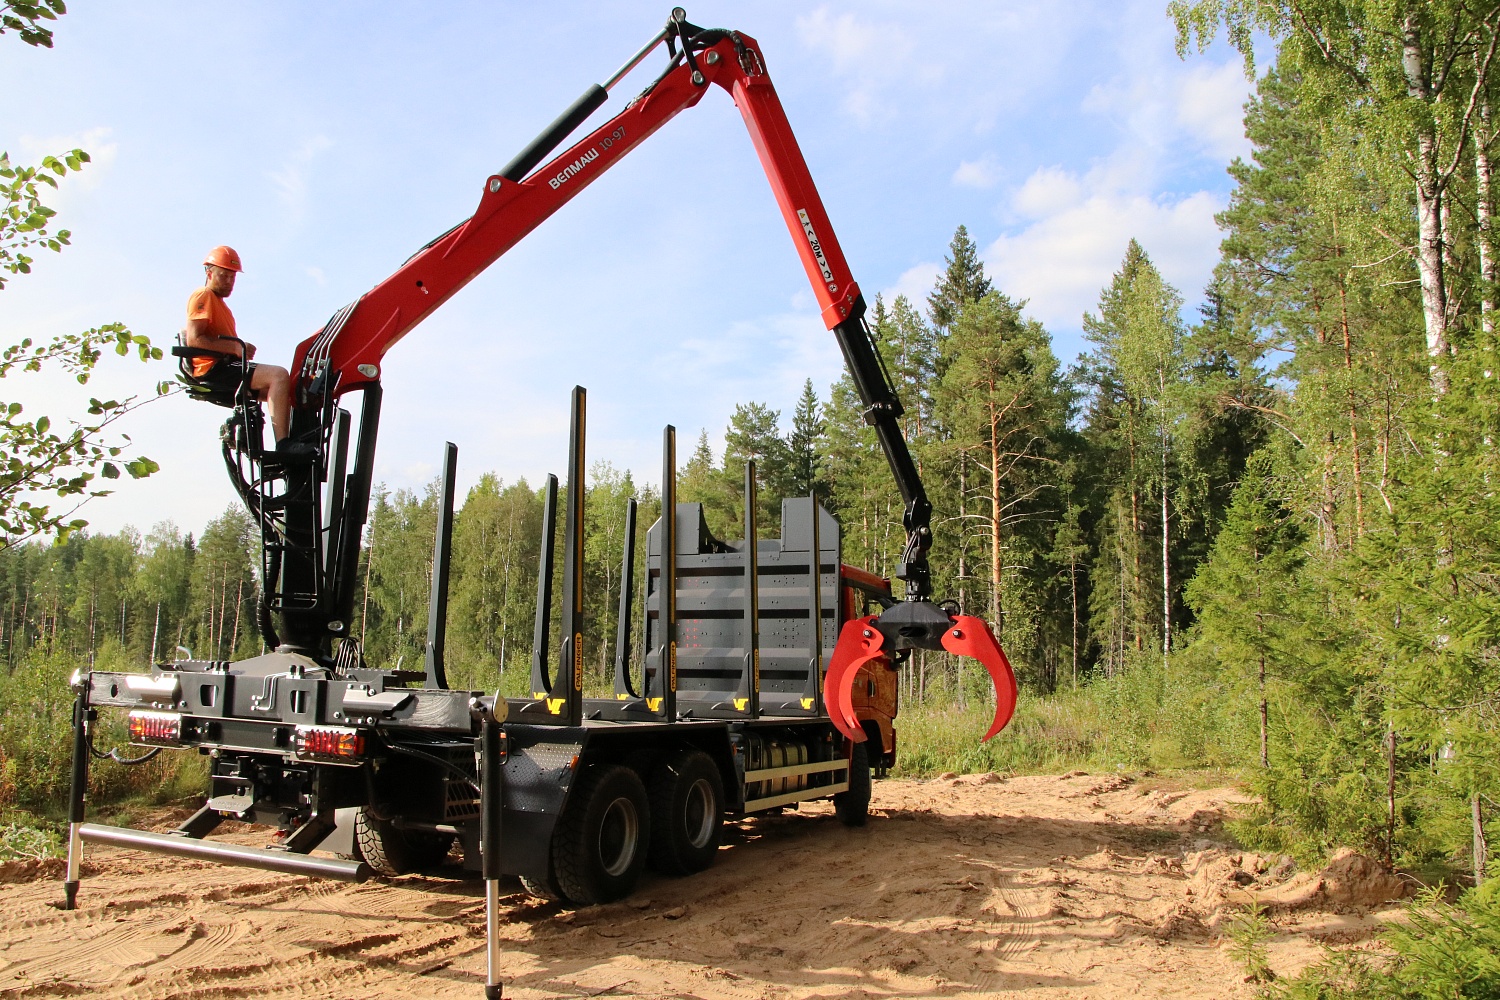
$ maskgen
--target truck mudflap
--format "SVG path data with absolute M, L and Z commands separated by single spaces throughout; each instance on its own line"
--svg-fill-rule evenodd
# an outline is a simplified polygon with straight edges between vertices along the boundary
M 503 806 L 504 849 L 500 853 L 499 862 L 502 873 L 544 880 L 548 876 L 552 830 L 566 802 L 588 734 L 583 727 L 506 726 L 508 749 L 503 770 L 504 793 Z

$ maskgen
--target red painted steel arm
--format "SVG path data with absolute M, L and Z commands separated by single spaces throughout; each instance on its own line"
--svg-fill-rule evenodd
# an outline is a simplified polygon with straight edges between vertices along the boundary
M 712 46 L 696 53 L 697 70 L 680 60 L 658 82 L 602 126 L 519 181 L 489 176 L 474 215 L 414 255 L 396 272 L 333 317 L 321 331 L 298 345 L 292 369 L 299 388 L 299 406 L 314 404 L 317 385 L 332 385 L 337 395 L 378 379 L 384 353 L 431 313 L 626 154 L 680 112 L 698 103 L 710 83 L 727 89 L 739 107 L 819 301 L 825 322 L 831 329 L 849 315 L 858 293 L 754 40 L 742 34 L 726 33 Z

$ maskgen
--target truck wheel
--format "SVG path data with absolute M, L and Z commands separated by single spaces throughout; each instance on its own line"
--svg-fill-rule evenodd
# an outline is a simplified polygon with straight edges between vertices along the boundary
M 645 788 L 635 771 L 616 765 L 587 770 L 572 791 L 553 838 L 553 858 L 559 886 L 568 900 L 581 906 L 616 901 L 632 892 L 645 863 L 650 834 L 650 812 Z
M 717 767 L 709 756 L 697 750 L 686 750 L 658 766 L 652 774 L 649 789 L 652 831 L 648 859 L 652 868 L 664 874 L 680 876 L 702 871 L 712 864 L 718 848 L 722 822 L 724 797 L 722 780 Z
M 833 795 L 836 816 L 845 826 L 856 827 L 865 825 L 871 793 L 871 779 L 867 748 L 868 742 L 853 744 L 848 774 L 849 790 Z
M 564 901 L 564 896 L 561 889 L 557 884 L 555 873 L 549 872 L 548 876 L 541 881 L 528 876 L 520 876 L 520 880 L 527 893 L 536 898 L 548 901 Z
M 420 870 L 436 867 L 446 858 L 453 841 L 451 836 L 399 829 L 388 820 L 377 819 L 364 807 L 355 814 L 355 845 L 359 855 L 376 873 L 387 876 L 397 876 Z

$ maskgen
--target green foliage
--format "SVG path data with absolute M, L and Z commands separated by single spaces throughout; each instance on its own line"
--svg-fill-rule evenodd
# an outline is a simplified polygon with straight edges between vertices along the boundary
M 0 401 L 0 532 L 6 544 L 49 533 L 64 537 L 88 523 L 72 516 L 84 502 L 113 492 L 100 487 L 99 479 L 144 478 L 160 469 L 149 457 L 122 458 L 129 436 L 114 437 L 111 427 L 148 400 L 169 394 L 171 382 L 159 381 L 152 396 L 113 400 L 88 399 L 86 420 L 69 419 L 55 430 L 50 416 L 25 417 L 21 403 Z M 25 251 L 38 247 L 58 252 L 71 240 L 69 230 L 49 230 L 55 211 L 42 204 L 39 184 L 57 188 L 56 176 L 80 170 L 90 157 L 77 148 L 61 157 L 45 156 L 40 167 L 12 166 L 7 153 L 0 152 L 0 271 L 29 274 L 34 259 Z M 111 323 L 77 334 L 59 335 L 40 345 L 27 338 L 0 351 L 0 378 L 56 366 L 72 375 L 80 385 L 86 385 L 108 347 L 121 358 L 132 354 L 147 363 L 162 359 L 164 353 L 143 336 L 133 334 L 121 324 Z M 59 0 L 41 4 L 8 3 L 6 9 L 31 20 L 64 12 Z M 25 27 L 9 13 L 0 18 L 4 26 L 21 30 L 23 40 L 50 46 L 50 31 Z M 63 499 L 63 505 L 39 501 L 43 496 Z
M 1454 904 L 1445 901 L 1443 885 L 1424 892 L 1407 907 L 1405 922 L 1392 923 L 1382 936 L 1393 954 L 1387 959 L 1357 952 L 1333 952 L 1292 979 L 1276 985 L 1269 995 L 1282 1000 L 1463 1000 L 1492 1000 L 1500 995 L 1500 880 L 1498 871 L 1481 885 L 1462 894 Z
M 0 862 L 13 861 L 38 861 L 60 856 L 63 852 L 61 838 L 54 831 L 13 823 L 0 825 Z
M 53 30 L 37 22 L 54 20 L 67 11 L 63 0 L 5 0 L 0 6 L 0 34 L 10 31 L 18 32 L 22 41 L 33 46 L 52 48 Z
M 13 274 L 29 274 L 34 259 L 24 251 L 33 247 L 57 252 L 70 243 L 71 233 L 67 230 L 48 231 L 56 212 L 42 203 L 40 185 L 57 188 L 56 176 L 79 170 L 91 159 L 82 149 L 73 149 L 60 158 L 49 155 L 42 159 L 40 166 L 16 166 L 11 163 L 8 153 L 0 152 L 0 199 L 4 200 L 0 213 L 0 268 Z M 0 289 L 5 288 L 5 279 L 0 276 Z
M 1274 979 L 1274 975 L 1268 963 L 1267 941 L 1274 937 L 1275 930 L 1263 906 L 1256 900 L 1232 917 L 1227 933 L 1230 940 L 1229 954 L 1244 970 L 1248 981 L 1265 982 Z

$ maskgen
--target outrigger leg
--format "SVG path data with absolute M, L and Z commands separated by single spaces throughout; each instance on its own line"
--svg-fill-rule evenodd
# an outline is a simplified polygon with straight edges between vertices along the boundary
M 76 697 L 73 712 L 73 754 L 69 809 L 68 848 L 66 876 L 64 884 L 65 898 L 63 907 L 66 911 L 75 909 L 80 880 L 83 845 L 80 831 L 84 818 L 89 766 L 88 725 L 96 713 L 87 705 L 87 685 L 75 682 Z
M 499 879 L 501 875 L 501 816 L 503 793 L 504 732 L 491 711 L 482 724 L 479 740 L 479 770 L 481 798 L 481 866 L 485 889 L 486 947 L 486 1000 L 502 1000 L 503 986 L 500 978 L 499 901 Z M 497 693 L 494 700 L 503 712 L 504 699 Z

